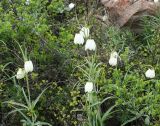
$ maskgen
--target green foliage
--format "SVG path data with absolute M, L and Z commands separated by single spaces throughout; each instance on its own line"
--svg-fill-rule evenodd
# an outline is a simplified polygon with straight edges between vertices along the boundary
M 57 1 L 52 1 L 51 3 L 47 8 L 50 12 L 51 13 L 58 14 L 59 13 L 63 13 L 65 10 L 64 0 L 55 0 Z
M 145 16 L 142 22 L 142 27 L 143 32 L 137 35 L 125 28 L 121 29 L 113 26 L 109 26 L 101 22 L 95 18 L 95 14 L 99 13 L 99 4 L 95 1 L 89 0 L 85 3 L 81 1 L 75 1 L 76 6 L 72 11 L 68 11 L 67 7 L 70 1 L 58 0 L 31 0 L 29 5 L 25 5 L 25 0 L 1 0 L 0 3 L 0 75 L 0 106 L 2 110 L 1 114 L 4 125 L 20 125 L 19 120 L 25 125 L 32 125 L 30 119 L 30 115 L 24 116 L 29 110 L 37 116 L 34 125 L 44 125 L 37 120 L 42 120 L 42 122 L 49 122 L 55 126 L 61 125 L 66 126 L 88 125 L 88 115 L 90 115 L 92 124 L 98 126 L 102 120 L 104 125 L 140 125 L 142 126 L 147 125 L 156 126 L 160 126 L 160 104 L 160 80 L 160 69 L 159 65 L 160 55 L 160 16 L 158 12 L 156 16 Z M 23 57 L 18 47 L 17 42 L 21 45 L 22 49 L 25 48 L 28 53 L 28 58 L 32 60 L 35 65 L 33 73 L 29 75 L 29 80 L 32 98 L 36 99 L 37 97 L 45 87 L 49 87 L 34 106 L 34 102 L 28 107 L 25 101 L 28 101 L 23 90 L 27 91 L 24 80 L 19 80 L 16 85 L 14 77 L 18 68 L 23 66 Z M 77 46 L 73 44 L 74 34 L 77 33 L 81 25 L 90 27 L 90 33 L 96 42 L 97 48 L 96 57 L 92 57 L 93 52 L 85 52 L 82 46 Z M 88 81 L 92 81 L 97 89 L 93 92 L 91 101 L 86 101 L 86 95 L 84 92 L 84 85 Z M 111 51 L 117 51 L 119 55 L 117 67 L 111 67 L 108 63 Z M 145 77 L 145 72 L 150 67 L 154 68 L 157 76 L 153 79 L 149 79 Z M 15 113 L 7 118 L 5 114 L 12 110 L 16 106 L 14 112 L 19 112 L 20 114 Z M 3 101 L 10 101 L 9 106 L 2 106 Z M 111 124 L 109 117 L 117 124 Z M 28 109 L 23 111 L 24 107 Z
M 39 90 L 43 89 L 47 84 L 45 83 L 42 88 L 38 85 L 42 82 L 38 78 L 47 79 L 50 81 L 58 81 L 60 77 L 64 79 L 70 75 L 66 72 L 69 72 L 70 70 L 67 65 L 62 65 L 67 61 L 70 56 L 70 52 L 67 48 L 71 46 L 70 42 L 73 38 L 71 31 L 67 26 L 60 24 L 63 19 L 57 20 L 56 19 L 55 15 L 59 16 L 60 10 L 64 8 L 64 2 L 58 0 L 51 3 L 48 2 L 48 0 L 30 1 L 30 4 L 28 5 L 25 4 L 25 0 L 21 1 L 10 1 L 2 0 L 0 3 L 0 26 L 1 28 L 0 33 L 1 43 L 0 50 L 2 50 L 0 56 L 2 60 L 0 60 L 3 69 L 4 64 L 9 62 L 13 62 L 7 66 L 5 70 L 1 70 L 2 74 L 0 75 L 2 79 L 1 80 L 4 88 L 0 90 L 2 94 L 0 102 L 4 101 L 8 101 L 13 99 L 18 102 L 23 103 L 25 100 L 22 94 L 21 89 L 19 85 L 15 85 L 9 78 L 15 75 L 18 66 L 22 66 L 23 62 L 21 53 L 18 49 L 17 43 L 18 41 L 23 48 L 27 48 L 28 53 L 29 57 L 35 63 L 36 61 L 35 68 L 35 73 L 32 73 L 32 77 L 30 81 L 32 84 L 36 82 Z M 66 97 L 62 95 L 57 95 L 58 97 L 53 99 L 55 103 L 50 107 L 52 111 L 57 111 L 61 110 L 61 107 L 65 108 L 64 100 L 59 101 L 59 97 Z M 63 109 L 62 113 L 58 115 L 54 121 L 58 124 L 63 121 L 66 117 L 63 113 L 67 113 L 70 116 L 68 112 L 69 110 L 67 112 Z M 10 119 L 3 118 L 3 121 L 7 121 L 7 123 L 11 123 L 18 125 L 18 119 L 22 119 L 17 115 L 17 120 L 15 119 L 13 123 L 11 119 L 12 119 L 12 115 L 10 115 Z M 53 12 L 54 14 L 50 16 L 50 11 L 48 7 L 53 6 L 50 9 L 54 8 Z M 39 94 L 35 92 L 37 91 L 33 91 L 32 97 L 35 97 Z M 10 110 L 10 108 L 3 108 L 6 112 Z M 42 118 L 43 112 L 42 112 L 38 119 Z M 54 124 L 53 119 L 47 119 L 50 121 Z M 35 85 L 30 85 L 32 90 Z M 61 90 L 62 92 L 62 87 L 58 86 Z M 54 92 L 49 95 L 55 95 Z M 59 92 L 56 94 L 61 94 L 60 90 Z M 47 106 L 50 105 L 47 101 Z M 65 93 L 68 94 L 69 90 Z M 44 106 L 43 103 L 40 107 Z M 57 28 L 53 27 L 57 25 Z M 52 76 L 48 76 L 48 72 L 50 75 Z M 23 84 L 23 81 L 19 81 L 22 83 Z M 60 105 L 57 107 L 58 103 Z M 22 86 L 25 88 L 25 86 L 21 85 Z
M 112 73 L 109 80 L 108 78 L 104 87 L 103 87 L 105 91 L 106 92 L 114 94 L 117 98 L 116 103 L 120 108 L 118 109 L 122 110 L 118 113 L 122 115 L 120 121 L 124 122 L 128 120 L 133 117 L 135 120 L 147 115 L 152 117 L 155 118 L 159 117 L 160 112 L 156 110 L 160 109 L 158 106 L 160 97 L 158 93 L 159 91 L 159 80 L 147 80 L 144 76 L 142 72 L 146 72 L 141 68 L 143 66 L 134 65 L 131 61 L 125 64 L 125 73 L 123 70 L 116 68 L 118 69 L 112 69 Z M 127 61 L 128 57 L 125 56 L 126 52 L 121 56 L 122 60 Z M 133 113 L 141 113 L 139 115 Z M 128 53 L 128 48 L 127 51 Z

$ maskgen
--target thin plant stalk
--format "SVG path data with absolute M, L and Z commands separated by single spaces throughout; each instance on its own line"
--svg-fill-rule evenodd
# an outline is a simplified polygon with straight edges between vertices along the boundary
M 30 104 L 31 102 L 30 89 L 28 77 L 27 73 L 26 75 L 26 79 L 27 87 L 28 97 Z

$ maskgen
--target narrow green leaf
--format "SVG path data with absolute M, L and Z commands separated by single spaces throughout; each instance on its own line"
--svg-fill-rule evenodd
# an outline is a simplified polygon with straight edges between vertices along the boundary
M 105 102 L 106 100 L 111 99 L 116 97 L 111 96 L 109 97 L 108 97 L 102 100 L 101 104 Z
M 26 105 L 19 103 L 11 101 L 6 101 L 2 103 L 5 103 L 14 105 L 28 109 L 28 107 Z
M 43 125 L 45 125 L 52 126 L 52 125 L 46 122 L 41 122 L 39 121 L 35 123 L 36 126 Z
M 32 104 L 28 101 L 30 100 L 28 99 L 26 94 L 23 88 L 22 87 L 22 91 L 26 101 L 27 105 L 30 106 Z
M 33 103 L 33 106 L 34 108 L 42 95 L 48 88 L 45 88 L 39 95 Z
M 114 105 L 110 107 L 104 114 L 102 118 L 103 123 L 110 114 L 111 116 L 111 111 L 118 105 Z M 112 111 L 112 113 L 113 113 L 113 112 Z
M 142 116 L 143 115 L 138 115 L 134 117 L 129 120 L 128 120 L 121 125 L 122 126 L 124 126 L 129 123 L 135 120 L 136 120 Z
M 15 107 L 12 108 L 15 108 L 17 111 L 18 112 L 30 123 L 33 123 L 31 121 L 22 111 Z
M 24 110 L 26 109 L 17 109 L 19 108 L 16 109 L 11 111 L 5 116 L 7 117 L 12 114 L 20 111 Z
M 9 64 L 13 63 L 14 62 L 9 62 L 7 63 L 3 66 L 2 71 L 2 73 Z

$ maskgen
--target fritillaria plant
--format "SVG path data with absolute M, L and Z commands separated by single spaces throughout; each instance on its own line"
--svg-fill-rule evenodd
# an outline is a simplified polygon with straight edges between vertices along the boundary
M 101 65 L 101 63 L 96 63 L 96 54 L 97 53 L 94 53 L 95 55 L 90 55 L 89 56 L 88 51 L 94 51 L 96 52 L 96 48 L 97 48 L 96 43 L 94 40 L 95 39 L 88 38 L 91 36 L 89 35 L 90 31 L 89 28 L 85 27 L 83 27 L 78 34 L 75 34 L 74 43 L 76 44 L 83 45 L 84 42 L 85 44 L 85 50 L 87 54 L 85 66 L 84 64 L 83 67 L 78 66 L 78 67 L 82 72 L 84 76 L 87 81 L 84 87 L 86 102 L 84 106 L 84 111 L 86 112 L 87 116 L 88 117 L 86 122 L 84 122 L 84 125 L 87 126 L 104 126 L 104 121 L 109 117 L 112 112 L 111 112 L 115 107 L 115 105 L 110 108 L 103 114 L 102 114 L 100 105 L 105 102 L 107 100 L 113 98 L 112 96 L 106 98 L 101 101 L 98 96 L 99 90 L 98 84 L 97 84 L 102 68 L 100 67 Z M 114 53 L 114 60 L 116 60 L 116 63 L 115 61 L 113 62 L 112 60 L 112 64 L 115 63 L 113 64 L 117 65 L 117 59 L 118 53 L 117 55 Z M 86 42 L 83 41 L 87 40 L 86 41 Z M 112 59 L 113 57 L 113 56 L 111 57 Z
M 6 101 L 2 103 L 6 103 L 9 104 L 15 109 L 10 112 L 9 112 L 7 116 L 13 113 L 17 112 L 21 114 L 23 118 L 21 121 L 23 124 L 23 126 L 41 126 L 45 125 L 52 126 L 49 123 L 43 122 L 37 120 L 37 115 L 35 111 L 35 108 L 42 95 L 47 89 L 47 88 L 44 89 L 35 100 L 32 100 L 30 90 L 30 88 L 28 74 L 32 72 L 34 68 L 33 65 L 32 61 L 27 59 L 27 54 L 24 54 L 24 52 L 20 44 L 18 43 L 19 46 L 22 54 L 23 55 L 24 63 L 24 68 L 19 68 L 16 75 L 15 76 L 17 80 L 24 79 L 25 79 L 27 87 L 27 95 L 26 93 L 24 89 L 25 88 L 21 88 L 25 101 L 25 103 L 21 103 L 12 101 Z M 16 83 L 15 80 L 14 82 Z

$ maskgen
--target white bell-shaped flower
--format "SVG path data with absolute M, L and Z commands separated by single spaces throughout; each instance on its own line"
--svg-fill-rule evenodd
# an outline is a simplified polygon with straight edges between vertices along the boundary
M 82 35 L 78 33 L 76 33 L 74 39 L 74 43 L 77 44 L 83 44 L 84 43 L 84 39 Z
M 25 3 L 27 5 L 31 4 L 30 3 L 30 0 L 26 0 Z
M 90 32 L 89 28 L 85 27 L 84 27 L 80 30 L 80 34 L 85 38 L 88 38 L 90 33 Z
M 17 72 L 16 77 L 17 79 L 21 79 L 25 77 L 25 70 L 21 68 L 19 68 Z
M 160 1 L 158 0 L 154 0 L 155 3 L 158 3 Z
M 155 76 L 155 70 L 153 69 L 149 69 L 145 72 L 145 76 L 148 78 L 154 78 Z
M 118 58 L 118 53 L 116 51 L 111 53 L 111 57 Z
M 90 93 L 93 89 L 93 83 L 91 82 L 87 82 L 85 85 L 85 92 L 86 92 Z
M 32 61 L 26 61 L 24 65 L 24 70 L 25 68 L 26 73 L 34 71 L 33 70 L 33 65 Z
M 85 46 L 85 50 L 94 50 L 92 51 L 96 50 L 96 44 L 94 40 L 92 39 L 88 39 L 86 42 Z
M 102 18 L 103 21 L 105 22 L 108 18 L 107 14 L 106 16 L 105 14 Z
M 69 10 L 72 10 L 75 6 L 75 4 L 74 3 L 70 3 L 68 6 Z
M 112 52 L 110 56 L 109 63 L 109 65 L 114 66 L 116 66 L 118 62 L 117 58 L 118 60 L 118 53 L 116 52 Z
M 109 65 L 114 66 L 118 65 L 117 64 L 117 58 L 111 57 L 109 60 Z

